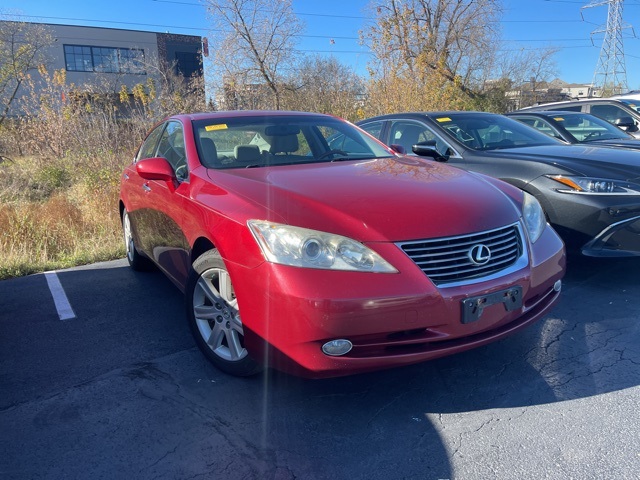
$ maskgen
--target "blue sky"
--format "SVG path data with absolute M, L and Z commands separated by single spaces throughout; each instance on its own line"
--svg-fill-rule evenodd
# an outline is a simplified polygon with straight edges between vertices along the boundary
M 502 23 L 504 49 L 529 49 L 555 47 L 560 49 L 555 58 L 561 79 L 571 83 L 591 83 L 599 56 L 603 34 L 591 34 L 606 25 L 607 6 L 582 9 L 580 8 L 595 2 L 591 0 L 503 0 L 507 11 Z M 215 45 L 215 36 L 208 31 L 208 22 L 205 10 L 198 0 L 116 0 L 104 1 L 82 0 L 1 0 L 0 13 L 21 13 L 25 20 L 64 24 L 97 26 L 178 33 L 208 36 L 211 44 Z M 364 74 L 369 57 L 366 48 L 358 44 L 358 31 L 366 26 L 368 0 L 294 0 L 294 10 L 306 24 L 306 31 L 300 42 L 299 48 L 306 53 L 333 54 L 341 61 L 354 67 L 358 73 Z M 628 85 L 630 89 L 640 89 L 640 38 L 634 38 L 632 29 L 626 29 L 624 42 Z M 624 23 L 634 27 L 636 34 L 640 36 L 640 0 L 624 0 Z

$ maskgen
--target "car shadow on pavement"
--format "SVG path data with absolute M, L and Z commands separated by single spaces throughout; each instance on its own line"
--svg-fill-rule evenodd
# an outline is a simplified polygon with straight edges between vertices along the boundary
M 120 478 L 185 478 L 198 475 L 211 478 L 270 478 L 280 480 L 298 478 L 351 478 L 374 479 L 403 478 L 447 479 L 455 477 L 454 462 L 466 442 L 477 442 L 476 433 L 486 424 L 523 415 L 529 407 L 587 398 L 640 385 L 640 333 L 636 300 L 640 296 L 639 259 L 623 260 L 570 259 L 560 304 L 542 321 L 504 340 L 460 354 L 413 366 L 335 379 L 307 380 L 271 371 L 251 378 L 233 378 L 210 366 L 189 338 L 181 295 L 160 273 L 138 274 L 122 267 L 60 272 L 62 284 L 82 290 L 70 295 L 72 305 L 84 300 L 76 320 L 59 323 L 38 316 L 39 332 L 46 328 L 61 339 L 33 335 L 30 348 L 37 353 L 39 345 L 49 345 L 51 358 L 60 352 L 67 377 L 61 374 L 47 394 L 30 386 L 43 367 L 31 362 L 25 378 L 14 381 L 17 402 L 0 412 L 0 431 L 10 432 L 0 439 L 0 449 L 8 453 L 0 466 L 7 479 L 35 476 L 80 478 L 84 476 Z M 0 371 L 0 378 L 11 379 L 15 372 Z M 11 363 L 12 369 L 21 369 L 20 357 Z M 81 355 L 64 354 L 65 338 L 67 347 Z M 96 343 L 82 346 L 87 337 Z M 161 298 L 151 294 L 160 288 Z
M 413 366 L 343 378 L 309 381 L 269 371 L 255 383 L 255 394 L 261 396 L 255 407 L 263 411 L 264 445 L 277 450 L 293 450 L 306 459 L 333 459 L 328 468 L 322 461 L 314 466 L 327 468 L 339 478 L 349 472 L 369 472 L 361 478 L 407 478 L 424 472 L 424 478 L 451 478 L 450 458 L 459 448 L 468 425 L 455 435 L 451 434 L 451 424 L 469 412 L 492 411 L 510 409 L 522 411 L 528 407 L 595 396 L 640 385 L 640 334 L 636 299 L 640 297 L 640 283 L 637 276 L 640 259 L 626 260 L 571 258 L 565 279 L 562 300 L 549 316 L 528 329 L 494 344 L 460 354 Z M 480 429 L 483 421 L 481 416 L 474 419 Z M 449 431 L 443 436 L 445 415 Z

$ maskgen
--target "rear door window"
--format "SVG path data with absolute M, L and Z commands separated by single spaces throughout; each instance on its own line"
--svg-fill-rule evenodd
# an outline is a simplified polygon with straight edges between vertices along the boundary
M 380 140 L 384 140 L 381 138 L 381 134 L 383 126 L 383 122 L 371 122 L 373 123 L 368 123 L 365 125 L 360 126 L 360 128 L 364 130 L 371 135 Z
M 560 105 L 560 106 L 553 107 L 549 107 L 548 110 L 554 110 L 570 111 L 581 112 L 582 110 L 583 105 L 568 106 L 564 106 Z
M 550 123 L 543 119 L 536 117 L 513 117 L 525 124 L 531 127 L 536 129 L 541 132 L 553 137 L 559 136 L 556 130 Z
M 603 105 L 591 105 L 591 113 L 612 123 L 614 123 L 618 119 L 631 116 L 630 114 L 621 108 L 614 105 Z
M 413 121 L 394 121 L 391 127 L 390 138 L 390 143 L 403 146 L 408 154 L 413 154 L 412 146 L 416 144 L 431 145 L 442 155 L 446 154 L 450 155 L 453 151 L 449 144 L 437 135 L 425 124 Z

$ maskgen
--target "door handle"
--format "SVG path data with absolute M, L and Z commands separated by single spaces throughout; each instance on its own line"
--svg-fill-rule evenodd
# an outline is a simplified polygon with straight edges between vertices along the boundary
M 149 185 L 150 184 L 144 183 L 142 186 L 143 189 L 147 192 L 151 192 L 152 189 L 151 188 Z

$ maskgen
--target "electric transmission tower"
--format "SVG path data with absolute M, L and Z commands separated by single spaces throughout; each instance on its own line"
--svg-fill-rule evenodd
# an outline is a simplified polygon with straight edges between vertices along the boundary
M 586 8 L 608 5 L 608 12 L 606 28 L 600 28 L 592 32 L 592 35 L 601 33 L 605 33 L 593 80 L 593 88 L 599 90 L 604 95 L 612 95 L 628 91 L 627 79 L 623 43 L 623 29 L 632 27 L 623 24 L 622 17 L 624 0 L 592 0 L 588 5 L 581 7 L 581 11 Z

